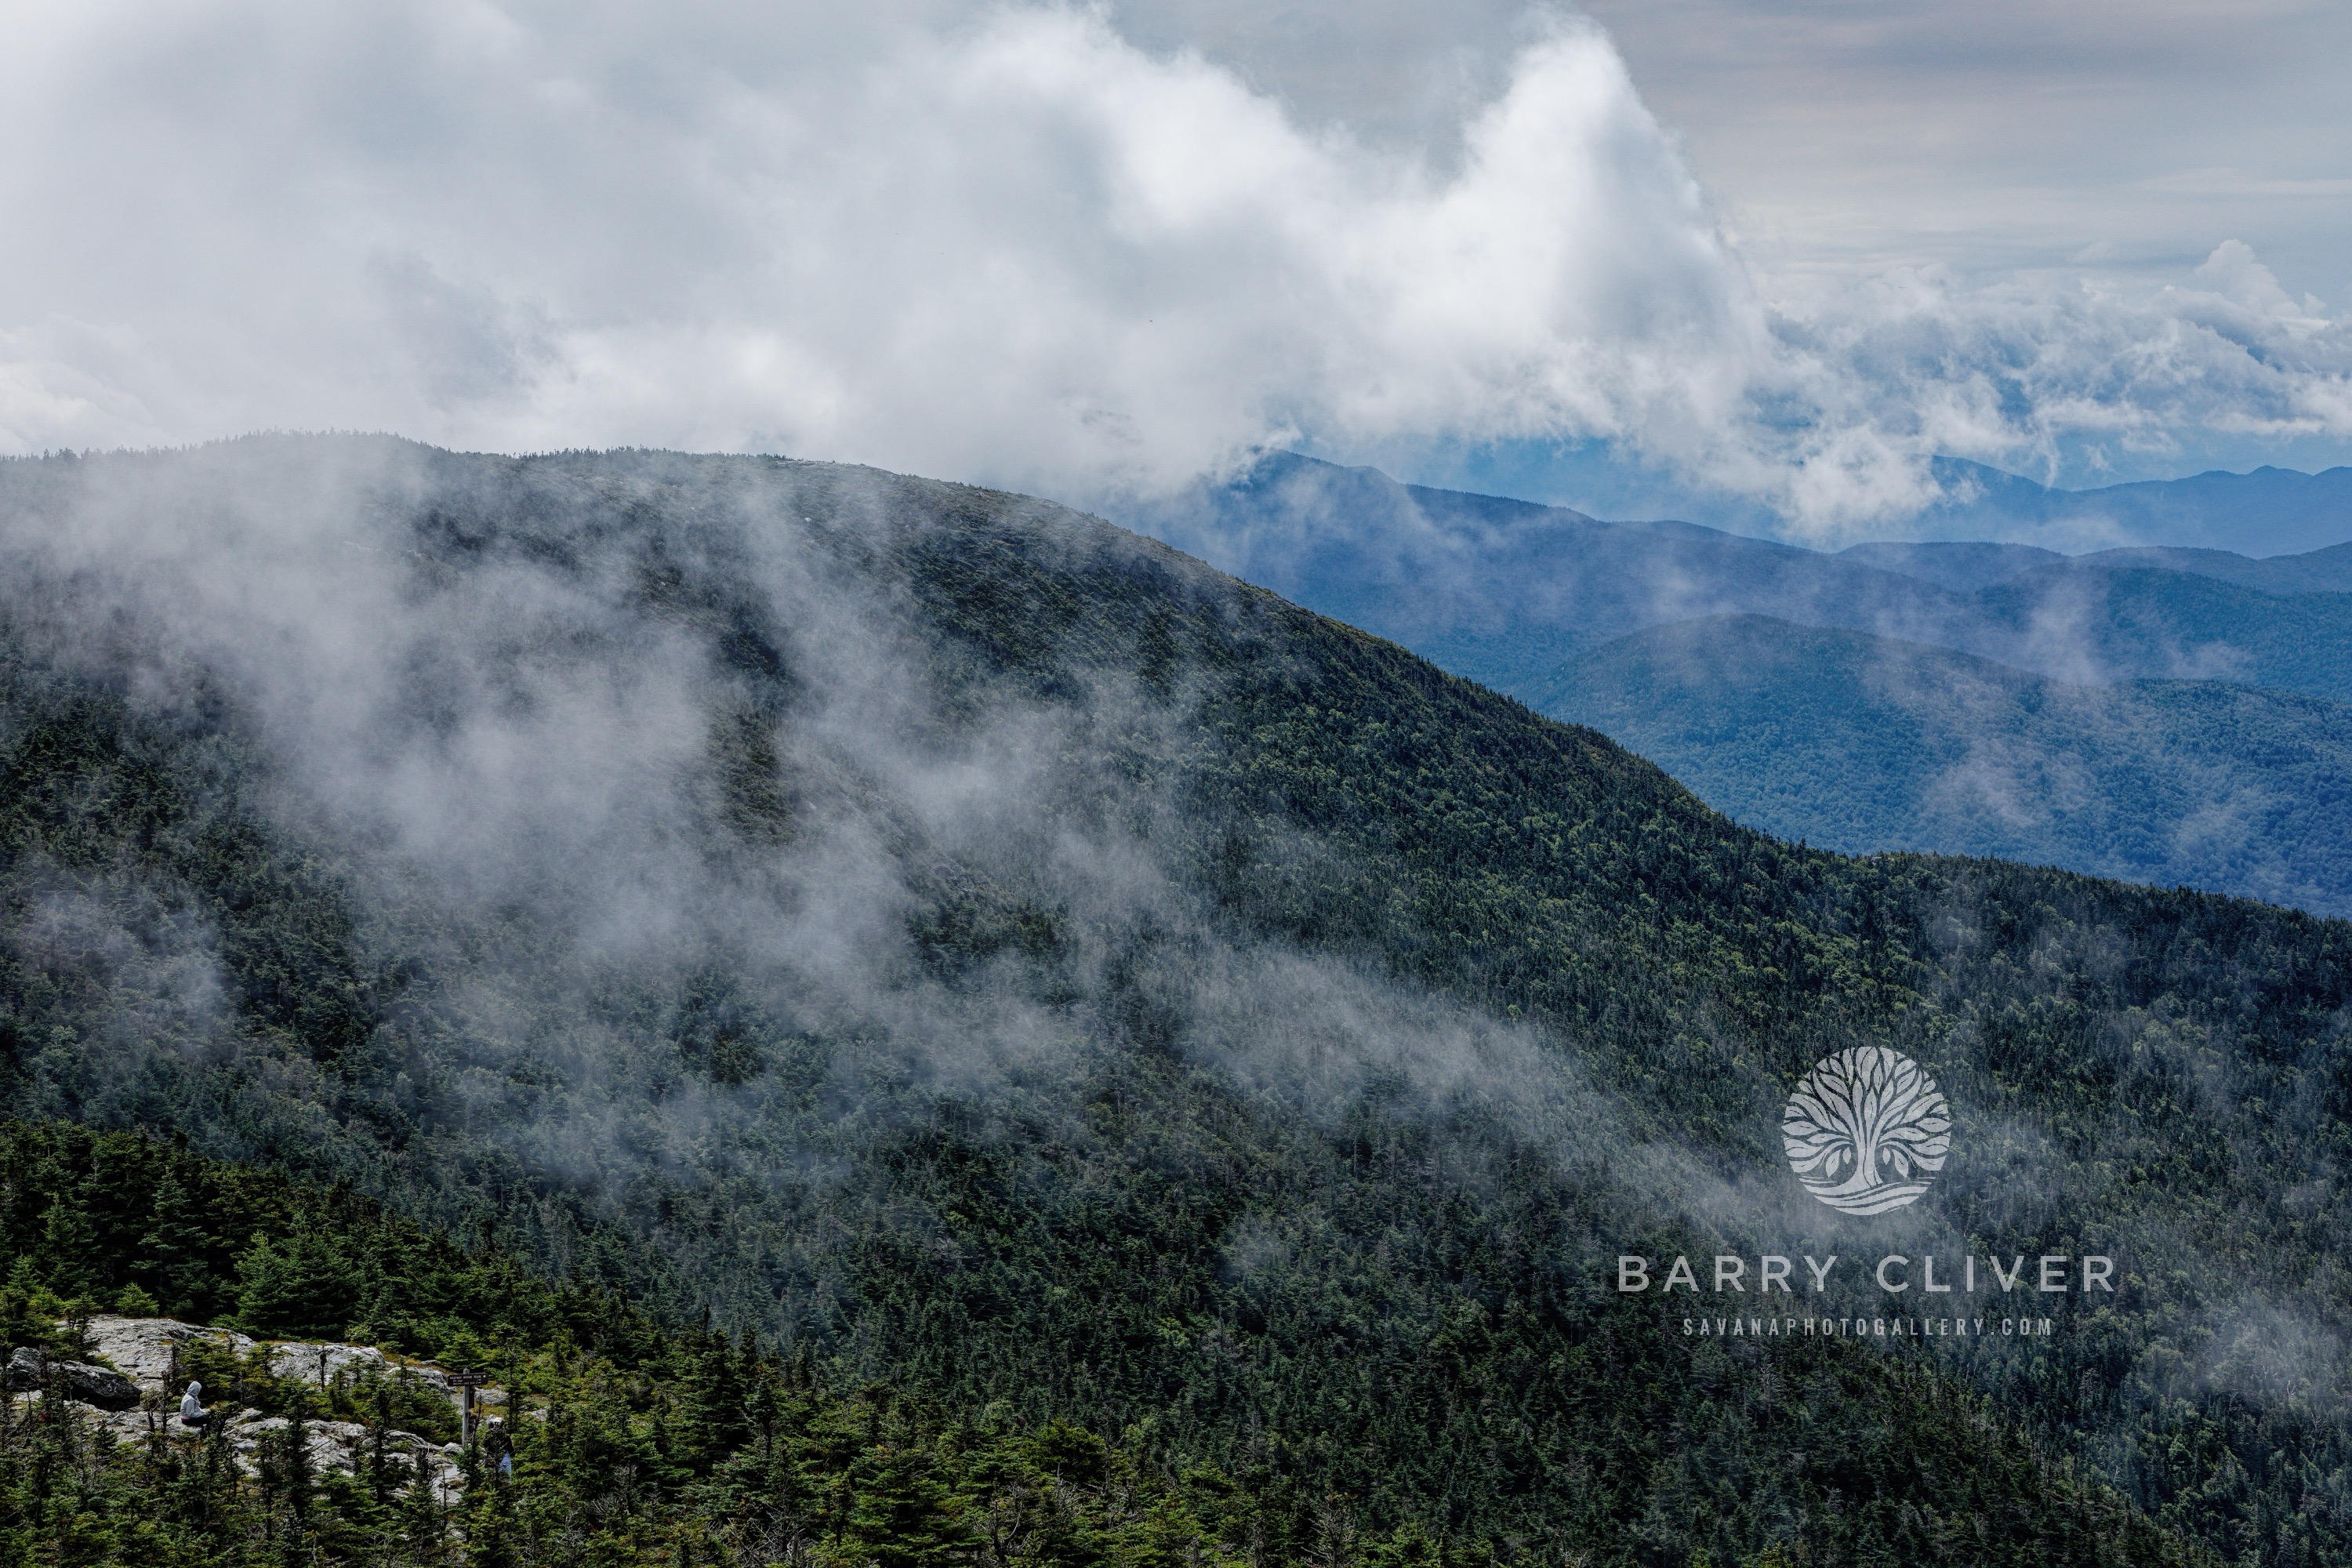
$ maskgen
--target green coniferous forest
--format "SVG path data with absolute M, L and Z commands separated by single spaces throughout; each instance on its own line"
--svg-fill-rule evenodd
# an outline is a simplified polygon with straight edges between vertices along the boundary
M 1352 1500 L 1261 1459 L 1227 1473 L 1200 1462 L 1175 1470 L 1058 1419 L 1024 1428 L 999 1403 L 953 1411 L 885 1381 L 845 1394 L 824 1386 L 804 1357 L 790 1364 L 705 1326 L 665 1330 L 600 1289 L 547 1285 L 495 1245 L 465 1249 L 342 1189 L 323 1193 L 141 1136 L 19 1122 L 0 1128 L 0 1158 L 11 1202 L 9 1282 L 0 1294 L 12 1342 L 75 1356 L 78 1318 L 152 1285 L 179 1313 L 277 1337 L 317 1329 L 315 1300 L 290 1300 L 272 1289 L 271 1236 L 313 1247 L 336 1283 L 338 1332 L 485 1369 L 521 1397 L 509 1424 L 517 1467 L 502 1478 L 468 1453 L 463 1501 L 436 1500 L 398 1458 L 377 1451 L 352 1472 L 304 1473 L 280 1450 L 272 1468 L 241 1479 L 221 1442 L 156 1418 L 156 1434 L 119 1447 L 36 1405 L 14 1407 L 0 1431 L 0 1533 L 17 1560 L 258 1562 L 810 1561 L 825 1563 L 1323 1561 L 1484 1563 L 1527 1555 L 1528 1542 L 1440 1533 L 1416 1517 L 1381 1535 L 1367 1533 Z M 2102 1486 L 1962 1408 L 1930 1378 L 1866 1364 L 1817 1367 L 1808 1402 L 1820 1413 L 1867 1412 L 1907 1436 L 1944 1443 L 1979 1474 L 1943 1488 L 1945 1511 L 1980 1517 L 2043 1557 L 2123 1552 L 2133 1561 L 2197 1561 Z M 302 1420 L 338 1420 L 455 1436 L 450 1411 L 366 1377 L 319 1384 L 215 1358 L 187 1362 L 223 1402 Z M 165 1193 L 196 1256 L 217 1270 L 186 1296 L 153 1241 Z M 1901 1540 L 1891 1496 L 1818 1542 Z M 1886 1489 L 1886 1466 L 1825 1466 L 1822 1479 Z M 89 1244 L 61 1258 L 48 1242 L 61 1211 L 84 1225 Z M 62 1279 L 86 1293 L 62 1298 L 46 1282 Z
M 530 1562 L 754 1560 L 725 1522 L 766 1507 L 841 1561 L 1484 1558 L 1543 1563 L 2352 1561 L 2340 1162 L 2352 1106 L 2347 927 L 2267 906 L 1967 859 L 1832 857 L 1739 829 L 1628 752 L 1105 524 L 1021 498 L 814 464 L 638 453 L 470 458 L 385 441 L 268 438 L 163 456 L 1 464 L 0 1037 L 14 1134 L 9 1225 L 22 1310 L 138 1288 L 167 1310 L 446 1346 L 461 1331 L 560 1403 L 606 1379 L 601 1442 L 672 1444 L 668 1456 L 522 1470 L 545 1524 L 467 1536 Z M 1685 1339 L 1691 1300 L 1615 1289 L 1619 1254 L 2112 1255 L 2116 1289 L 2039 1299 L 2055 1331 L 2029 1340 Z M 1866 1220 L 1836 1215 L 1795 1186 L 1777 1134 L 1790 1085 L 1830 1050 L 1888 1044 L 1929 1068 L 1953 1103 L 1955 1154 L 1917 1206 Z M 53 1432 L 11 1447 L 11 1529 L 54 1556 L 58 1512 L 144 1520 L 187 1459 L 93 1459 Z M 292 1496 L 246 1489 L 170 1548 L 193 1561 L 279 1541 Z M 974 1521 L 1084 1470 L 1066 1535 L 983 1540 Z M 755 1394 L 803 1401 L 779 1448 L 743 1447 Z M 744 1415 L 692 1391 L 719 1333 Z M 579 1303 L 625 1298 L 625 1335 L 583 1334 Z M 693 1404 L 731 1436 L 683 1438 L 661 1413 Z M 646 1477 L 624 1523 L 600 1474 Z M 1871 1289 L 1802 1307 L 1885 1311 Z
M 2067 867 L 2134 880 L 2238 892 L 2332 915 L 2352 910 L 2352 718 L 2344 704 L 2220 680 L 2141 680 L 2098 687 L 2052 681 L 1944 649 L 1740 616 L 1655 628 L 1598 648 L 1562 668 L 1549 688 L 1528 694 L 1544 712 L 1600 727 L 1741 823 L 1837 849 L 1935 848 Z
M 1198 1562 L 1238 1558 L 1283 1528 L 1353 1546 L 1356 1527 L 1345 1511 L 1259 1474 L 1234 1479 L 1198 1467 L 1177 1478 L 1066 1422 L 1019 1428 L 997 1406 L 952 1413 L 884 1383 L 841 1394 L 816 1383 L 806 1362 L 785 1363 L 706 1325 L 666 1330 L 597 1287 L 549 1286 L 493 1244 L 462 1248 L 342 1188 L 321 1192 L 138 1135 L 22 1122 L 0 1127 L 10 1264 L 0 1303 L 12 1344 L 38 1346 L 61 1360 L 87 1352 L 77 1322 L 133 1292 L 180 1314 L 276 1337 L 341 1333 L 481 1368 L 510 1391 L 507 1472 L 488 1461 L 488 1443 L 466 1453 L 463 1496 L 440 1498 L 404 1456 L 377 1443 L 351 1472 L 304 1467 L 303 1424 L 333 1420 L 447 1440 L 458 1435 L 448 1404 L 371 1375 L 315 1383 L 215 1353 L 184 1363 L 208 1382 L 217 1409 L 243 1405 L 286 1418 L 241 1476 L 225 1426 L 193 1434 L 159 1409 L 137 1442 L 91 1433 L 50 1401 L 14 1403 L 0 1424 L 0 1539 L 11 1561 L 220 1563 L 842 1562 L 908 1565 L 964 1561 Z M 1365 1546 L 1383 1560 L 1433 1561 L 1438 1543 L 1412 1529 Z M 60 1223 L 77 1226 L 79 1246 L 58 1249 Z M 2096 1510 L 2081 1481 L 2059 1489 Z

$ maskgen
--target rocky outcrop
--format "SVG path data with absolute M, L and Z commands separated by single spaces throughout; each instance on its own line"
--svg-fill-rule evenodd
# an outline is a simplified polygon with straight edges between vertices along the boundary
M 412 1378 L 458 1405 L 462 1397 L 441 1367 L 394 1357 L 374 1347 L 335 1342 L 257 1342 L 241 1333 L 168 1320 L 100 1316 L 89 1321 L 87 1331 L 92 1356 L 110 1365 L 47 1359 L 31 1347 L 15 1351 L 7 1365 L 5 1381 L 13 1395 L 34 1403 L 52 1389 L 94 1426 L 126 1444 L 184 1440 L 192 1435 L 173 1412 L 183 1384 L 185 1350 L 198 1341 L 242 1361 L 262 1348 L 271 1373 L 327 1387 L 341 1378 Z M 364 1424 L 335 1421 L 306 1421 L 307 1448 L 314 1473 L 360 1473 L 374 1448 L 374 1431 Z M 456 1444 L 437 1446 L 415 1433 L 391 1429 L 383 1435 L 385 1453 L 410 1469 L 424 1465 L 436 1497 L 446 1504 L 462 1494 L 464 1480 Z M 289 1426 L 286 1418 L 214 1405 L 240 1469 L 256 1473 L 262 1441 Z M 486 1418 L 507 1404 L 505 1392 L 486 1386 L 476 1390 L 477 1411 Z
M 178 1395 L 177 1371 L 182 1352 L 193 1342 L 202 1341 L 242 1361 L 263 1342 L 232 1331 L 201 1327 L 172 1320 L 99 1316 L 89 1321 L 88 1331 L 94 1356 L 127 1374 L 142 1393 Z M 325 1387 L 341 1376 L 356 1380 L 366 1375 L 413 1377 L 450 1400 L 454 1407 L 462 1402 L 459 1391 L 449 1386 L 446 1372 L 428 1363 L 403 1361 L 372 1346 L 336 1342 L 266 1342 L 267 1363 L 271 1373 Z M 478 1409 L 496 1409 L 507 1402 L 503 1391 L 485 1386 L 475 1391 Z
M 401 1363 L 373 1347 L 335 1342 L 281 1342 L 268 1345 L 268 1366 L 275 1375 L 296 1378 L 326 1388 L 340 1375 L 357 1379 L 371 1373 L 380 1377 L 412 1377 L 462 1407 L 462 1391 L 451 1386 L 445 1370 L 427 1363 Z M 477 1411 L 494 1409 L 506 1404 L 504 1392 L 485 1385 L 474 1391 Z
M 383 1352 L 373 1347 L 333 1342 L 285 1342 L 269 1343 L 267 1363 L 275 1375 L 295 1378 L 325 1388 L 341 1374 L 356 1379 L 369 1373 L 386 1379 L 399 1370 L 412 1370 L 412 1373 L 446 1392 L 446 1376 L 436 1368 L 402 1369 Z
M 140 1319 L 101 1316 L 89 1320 L 88 1331 L 93 1353 L 128 1376 L 145 1393 L 179 1393 L 166 1386 L 173 1379 L 180 1351 L 193 1342 L 202 1341 L 241 1360 L 254 1350 L 256 1341 L 227 1330 L 203 1328 L 168 1319 Z
M 436 1445 L 420 1435 L 393 1428 L 383 1435 L 386 1458 L 412 1475 L 421 1459 L 437 1500 L 449 1504 L 462 1496 L 466 1484 L 457 1444 Z M 306 1449 L 313 1475 L 362 1474 L 373 1450 L 373 1430 L 362 1423 L 312 1420 L 306 1422 Z M 76 1401 L 66 1407 L 126 1445 L 187 1440 L 197 1436 L 174 1415 L 160 1409 L 105 1410 Z M 290 1425 L 286 1417 L 267 1415 L 253 1408 L 231 1411 L 215 1407 L 213 1416 L 222 1422 L 236 1467 L 249 1477 L 258 1473 L 262 1443 L 269 1435 L 282 1432 Z M 22 1396 L 28 1404 L 37 1403 L 44 1395 L 37 1390 Z
M 374 1432 L 363 1424 L 334 1421 L 306 1421 L 306 1449 L 313 1474 L 323 1476 L 331 1472 L 360 1474 L 373 1450 Z M 449 1504 L 462 1495 L 465 1481 L 455 1444 L 437 1446 L 414 1433 L 392 1429 L 384 1434 L 385 1457 L 413 1472 L 420 1458 L 425 1466 L 436 1500 Z M 257 1470 L 260 1444 L 269 1435 L 285 1431 L 290 1423 L 284 1417 L 265 1415 L 248 1408 L 229 1420 L 226 1432 L 240 1468 L 252 1474 Z
M 56 1359 L 31 1346 L 13 1349 L 5 1368 L 5 1384 L 12 1394 L 53 1389 L 64 1398 L 110 1411 L 126 1410 L 140 1405 L 141 1388 L 130 1378 L 113 1370 L 83 1363 Z

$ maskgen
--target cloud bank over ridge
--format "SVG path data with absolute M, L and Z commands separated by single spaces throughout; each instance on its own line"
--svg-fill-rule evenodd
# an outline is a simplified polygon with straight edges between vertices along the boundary
M 261 0 L 96 6 L 28 24 L 0 71 L 0 127 L 22 156 L 0 178 L 0 450 L 180 443 L 266 426 L 386 428 L 444 443 L 509 450 L 622 444 L 794 451 L 1091 499 L 1173 486 L 1270 443 L 1306 441 L 1337 455 L 1402 442 L 1613 441 L 1632 457 L 1767 502 L 1817 536 L 1913 509 L 1933 496 L 1924 459 L 1940 452 L 2045 471 L 2102 453 L 2188 450 L 2203 433 L 2352 439 L 2352 326 L 2287 295 L 2246 247 L 2224 242 L 2195 277 L 2139 300 L 2043 279 L 1969 288 L 1930 272 L 1783 286 L 1750 272 L 1601 31 L 1564 15 L 1531 24 L 1499 89 L 1471 110 L 1447 156 L 1314 125 L 1202 56 L 1140 49 L 1100 14 L 1055 6 L 690 7 L 673 12 L 389 0 L 327 15 Z

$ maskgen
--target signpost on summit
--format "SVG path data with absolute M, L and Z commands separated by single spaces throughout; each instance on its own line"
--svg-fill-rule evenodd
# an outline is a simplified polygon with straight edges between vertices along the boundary
M 462 1390 L 460 1448 L 470 1449 L 475 1412 L 475 1389 L 490 1382 L 487 1373 L 467 1370 L 446 1373 L 447 1385 Z

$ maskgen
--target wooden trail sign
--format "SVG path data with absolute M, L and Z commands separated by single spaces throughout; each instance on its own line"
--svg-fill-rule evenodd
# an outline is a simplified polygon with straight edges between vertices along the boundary
M 487 1384 L 491 1381 L 488 1373 L 477 1371 L 460 1371 L 445 1373 L 447 1385 L 462 1390 L 460 1447 L 470 1449 L 475 1407 L 475 1388 Z

